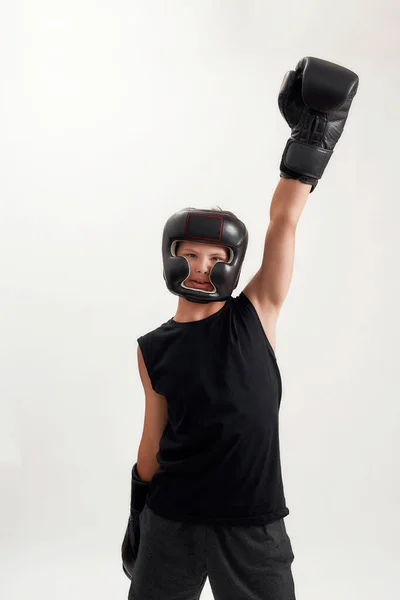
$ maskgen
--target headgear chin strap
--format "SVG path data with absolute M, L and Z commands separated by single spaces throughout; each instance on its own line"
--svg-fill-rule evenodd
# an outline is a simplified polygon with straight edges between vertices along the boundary
M 177 212 L 169 218 L 164 228 L 162 244 L 163 264 L 163 275 L 168 289 L 174 294 L 196 303 L 206 303 L 226 300 L 237 286 L 248 243 L 248 233 L 244 223 L 231 214 L 218 211 L 206 210 L 198 210 L 189 208 Z M 184 282 L 190 274 L 189 263 L 185 257 L 176 256 L 175 248 L 178 241 L 193 241 L 202 243 L 227 247 L 230 251 L 230 257 L 229 262 L 217 262 L 212 268 L 210 275 L 210 281 L 214 288 L 211 292 L 184 287 Z

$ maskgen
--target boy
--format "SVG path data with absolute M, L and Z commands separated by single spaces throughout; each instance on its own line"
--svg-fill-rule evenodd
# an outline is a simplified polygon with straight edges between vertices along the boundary
M 295 600 L 295 591 L 291 568 L 294 556 L 283 518 L 289 514 L 284 495 L 279 452 L 279 411 L 283 387 L 275 355 L 275 331 L 278 315 L 289 288 L 293 268 L 296 227 L 308 197 L 320 179 L 344 127 L 359 82 L 356 73 L 334 64 L 309 56 L 284 77 L 278 100 L 280 109 L 293 131 L 280 164 L 281 178 L 272 200 L 262 266 L 239 296 L 231 297 L 237 286 L 247 246 L 247 228 L 232 212 L 185 209 L 171 216 L 165 225 L 162 246 L 165 281 L 169 290 L 180 297 L 175 317 L 138 339 L 138 364 L 146 399 L 145 423 L 137 461 L 132 472 L 131 514 L 122 550 L 125 573 L 132 579 L 128 599 L 198 600 L 208 575 L 215 600 Z

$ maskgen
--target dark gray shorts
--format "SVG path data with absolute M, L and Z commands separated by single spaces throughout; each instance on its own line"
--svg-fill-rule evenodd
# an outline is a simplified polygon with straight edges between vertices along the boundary
M 239 526 L 227 525 L 210 525 L 178 522 L 161 517 L 146 505 L 139 517 L 141 535 L 138 555 L 128 596 L 128 600 L 198 600 L 208 576 L 214 600 L 295 600 L 295 591 L 291 568 L 294 556 L 283 518 L 264 525 Z

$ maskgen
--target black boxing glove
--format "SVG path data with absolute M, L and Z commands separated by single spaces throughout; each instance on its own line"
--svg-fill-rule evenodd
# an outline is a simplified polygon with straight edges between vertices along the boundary
M 150 482 L 146 482 L 140 479 L 137 470 L 137 463 L 132 467 L 131 486 L 131 492 L 130 513 L 127 527 L 121 548 L 122 562 L 123 570 L 129 579 L 131 579 L 139 548 L 140 539 L 139 516 L 146 503 Z
M 358 89 L 359 77 L 352 71 L 339 65 L 315 57 L 307 57 L 298 62 L 295 71 L 288 71 L 283 80 L 278 98 L 279 110 L 293 131 L 286 145 L 280 165 L 281 177 L 298 180 L 312 186 L 310 193 L 315 189 L 332 155 L 333 150 L 343 131 L 353 99 Z

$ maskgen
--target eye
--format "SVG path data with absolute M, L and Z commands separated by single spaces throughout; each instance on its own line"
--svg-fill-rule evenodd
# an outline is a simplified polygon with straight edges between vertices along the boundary
M 217 256 L 213 256 L 215 257 L 211 257 L 216 261 L 214 262 L 225 261 L 225 259 L 221 257 Z M 194 253 L 187 253 L 184 255 L 188 257 L 192 257 L 196 258 L 198 256 Z

